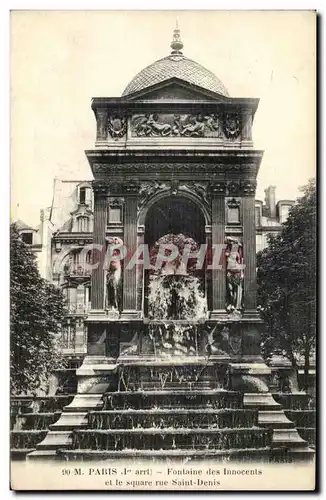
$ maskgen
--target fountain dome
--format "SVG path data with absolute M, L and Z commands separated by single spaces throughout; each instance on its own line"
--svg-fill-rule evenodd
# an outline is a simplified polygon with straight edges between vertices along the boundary
M 143 69 L 129 82 L 122 95 L 123 97 L 129 95 L 170 79 L 173 78 L 178 78 L 187 82 L 227 97 L 229 96 L 228 91 L 222 82 L 210 71 L 200 64 L 184 56 L 182 52 L 183 44 L 180 38 L 180 31 L 177 27 L 174 31 L 173 41 L 171 43 L 172 51 L 170 55 L 156 61 Z

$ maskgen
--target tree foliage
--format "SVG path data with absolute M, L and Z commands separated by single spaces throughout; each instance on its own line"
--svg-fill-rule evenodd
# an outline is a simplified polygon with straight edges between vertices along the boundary
M 314 180 L 310 180 L 308 185 L 302 188 L 303 194 L 290 210 L 288 219 L 283 225 L 281 232 L 276 236 L 270 235 L 268 241 L 268 247 L 259 253 L 257 257 L 258 302 L 264 320 L 266 324 L 266 329 L 263 339 L 263 354 L 267 357 L 276 351 L 282 351 L 291 361 L 293 366 L 297 366 L 298 359 L 304 357 L 306 374 L 309 366 L 309 357 L 315 352 L 316 338 L 316 189 Z
M 10 294 L 11 298 L 10 309 L 11 326 L 10 331 L 10 350 L 11 394 L 35 393 L 39 388 L 45 387 L 51 371 L 64 365 L 60 349 L 60 328 L 63 317 L 63 299 L 61 291 L 52 284 L 40 277 L 37 267 L 35 256 L 29 247 L 21 239 L 14 223 L 10 229 Z

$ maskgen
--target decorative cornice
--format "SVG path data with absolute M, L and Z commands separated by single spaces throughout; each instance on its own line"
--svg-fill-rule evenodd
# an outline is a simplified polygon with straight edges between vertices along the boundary
M 198 148 L 196 151 L 187 149 L 167 150 L 163 148 L 155 149 L 127 149 L 109 148 L 111 149 L 99 150 L 98 149 L 86 150 L 85 152 L 91 164 L 97 162 L 115 164 L 122 164 L 130 162 L 146 162 L 149 160 L 154 163 L 159 163 L 163 161 L 174 162 L 180 161 L 185 162 L 226 163 L 237 163 L 256 162 L 260 164 L 264 151 L 260 150 L 251 149 L 202 149 Z
M 164 173 L 171 174 L 172 172 L 177 173 L 185 173 L 191 175 L 198 173 L 216 174 L 223 173 L 238 173 L 249 174 L 253 177 L 257 175 L 258 171 L 258 165 L 254 163 L 239 163 L 235 164 L 215 163 L 173 163 L 169 162 L 155 163 L 140 163 L 119 163 L 115 164 L 99 163 L 93 163 L 93 171 L 94 175 L 112 175 L 142 173 Z

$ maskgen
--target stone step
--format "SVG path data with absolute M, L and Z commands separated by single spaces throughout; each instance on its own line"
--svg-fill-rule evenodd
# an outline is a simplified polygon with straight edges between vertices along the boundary
M 122 450 L 129 449 L 138 450 L 163 449 L 167 450 L 177 448 L 190 450 L 207 449 L 224 450 L 249 448 L 254 447 L 258 448 L 270 446 L 272 442 L 272 431 L 268 429 L 258 428 L 253 427 L 247 428 L 226 429 L 200 428 L 160 428 L 154 427 L 150 428 L 95 430 L 96 429 L 78 430 L 73 431 L 73 438 L 72 449 L 79 449 L 112 450 Z
M 199 390 L 195 390 L 169 390 L 141 391 L 129 392 L 131 391 L 109 392 L 105 393 L 103 397 L 104 404 L 102 408 L 106 410 L 115 409 L 139 409 L 162 408 L 173 408 L 177 409 L 182 408 L 220 408 L 224 409 L 229 408 L 242 409 L 243 395 L 238 392 L 227 391 L 219 389 Z
M 286 448 L 300 447 L 308 446 L 306 441 L 302 439 L 295 428 L 285 429 L 273 429 L 273 435 L 272 439 L 273 445 L 279 446 L 285 446 Z
M 11 460 L 22 460 L 26 459 L 27 455 L 32 452 L 35 451 L 35 448 L 24 448 L 20 449 L 12 448 L 10 450 L 10 456 Z
M 71 431 L 49 431 L 44 439 L 41 443 L 37 444 L 37 450 L 55 450 L 60 447 L 61 448 L 69 447 L 72 443 Z
M 245 393 L 243 397 L 243 406 L 246 408 L 255 408 L 263 410 L 277 410 L 281 409 L 281 405 L 275 401 L 271 393 Z
M 60 457 L 57 455 L 56 450 L 50 449 L 52 450 L 40 449 L 39 450 L 35 450 L 28 454 L 26 457 L 27 460 L 43 460 L 41 461 L 49 460 L 53 461 L 54 460 L 60 460 Z
M 256 410 L 232 409 L 214 409 L 210 408 L 194 409 L 191 408 L 183 409 L 158 408 L 160 409 L 138 409 L 89 411 L 88 416 L 89 428 L 94 429 L 114 429 L 151 428 L 155 427 L 160 428 L 182 428 L 191 427 L 195 429 L 200 428 L 246 428 L 258 425 L 258 413 Z
M 258 423 L 260 426 L 276 428 L 283 428 L 281 427 L 289 428 L 294 427 L 294 423 L 287 418 L 283 410 L 280 411 L 276 410 L 259 411 L 258 416 Z
M 58 421 L 48 427 L 52 430 L 72 430 L 76 428 L 86 427 L 88 425 L 87 416 L 87 412 L 65 412 L 61 414 L 61 415 Z
M 81 412 L 90 410 L 99 408 L 98 409 L 102 408 L 103 404 L 102 394 L 77 394 L 69 405 L 64 408 L 64 412 Z

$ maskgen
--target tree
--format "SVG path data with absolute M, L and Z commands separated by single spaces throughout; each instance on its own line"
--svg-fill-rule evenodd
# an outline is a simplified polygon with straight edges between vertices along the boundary
M 45 280 L 39 275 L 34 254 L 20 237 L 16 226 L 12 224 L 10 228 L 10 294 L 11 298 L 10 311 L 11 324 L 10 333 L 10 352 L 11 394 L 35 393 L 38 388 L 44 388 L 51 372 L 55 369 L 63 366 L 63 360 L 60 350 L 60 328 L 64 314 L 63 307 L 63 299 L 61 290 Z
M 316 189 L 314 180 L 310 180 L 308 184 L 301 189 L 304 194 L 292 207 L 279 235 L 275 236 L 270 235 L 268 239 L 268 247 L 257 254 L 257 261 L 258 303 L 267 328 L 263 338 L 263 353 L 266 358 L 276 351 L 282 351 L 292 362 L 293 367 L 297 368 L 299 358 L 304 358 L 305 384 L 307 384 L 310 356 L 315 353 L 316 339 Z

